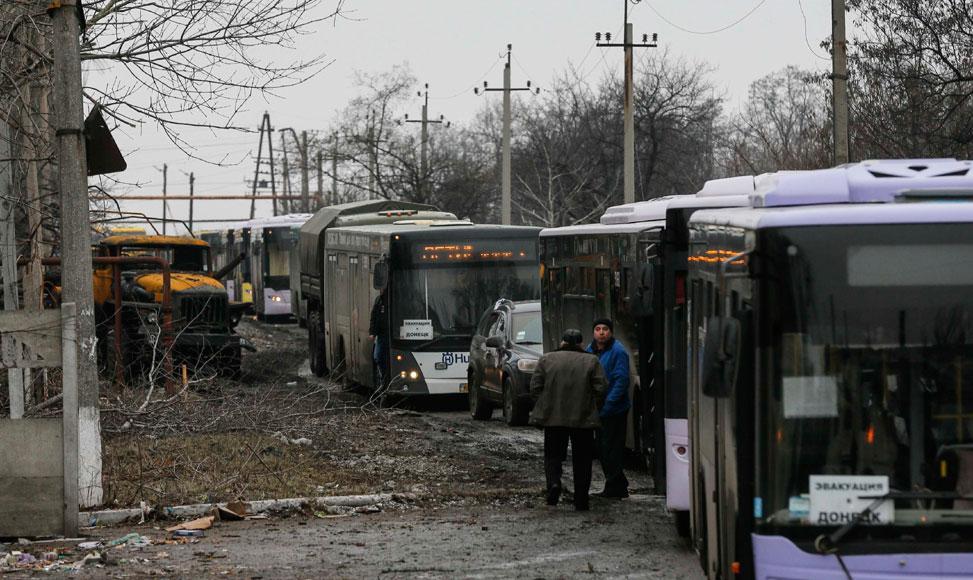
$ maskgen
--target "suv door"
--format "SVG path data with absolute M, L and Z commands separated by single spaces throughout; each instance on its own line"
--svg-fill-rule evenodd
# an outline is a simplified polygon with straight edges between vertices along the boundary
M 484 358 L 484 378 L 483 385 L 485 389 L 494 393 L 499 393 L 502 385 L 501 373 L 502 363 L 502 355 L 503 349 L 485 347 L 486 350 Z M 497 312 L 497 318 L 488 331 L 488 338 L 498 336 L 500 337 L 503 344 L 507 344 L 506 333 L 506 329 L 509 325 L 509 313 L 505 312 Z

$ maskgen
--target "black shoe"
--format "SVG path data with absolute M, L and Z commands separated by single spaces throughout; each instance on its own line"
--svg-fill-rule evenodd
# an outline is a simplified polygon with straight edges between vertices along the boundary
M 580 503 L 575 502 L 575 510 L 578 511 L 588 511 L 590 510 L 590 506 L 588 502 Z
M 559 501 L 562 489 L 561 486 L 553 486 L 547 490 L 546 504 L 550 506 L 556 506 Z

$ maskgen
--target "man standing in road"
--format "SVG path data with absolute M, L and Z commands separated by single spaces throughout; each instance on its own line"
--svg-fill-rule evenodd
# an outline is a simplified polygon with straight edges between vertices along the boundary
M 601 430 L 598 439 L 601 464 L 606 480 L 604 491 L 594 494 L 598 497 L 614 499 L 628 498 L 628 481 L 623 470 L 623 461 L 626 441 L 627 421 L 628 412 L 632 405 L 629 395 L 630 376 L 629 355 L 621 343 L 613 338 L 613 322 L 606 317 L 593 321 L 594 340 L 586 350 L 598 356 L 608 381 L 608 392 L 605 403 L 600 412 Z
M 379 386 L 387 386 L 387 375 L 389 371 L 389 312 L 387 294 L 387 290 L 381 290 L 374 302 L 370 313 L 369 334 L 369 339 L 374 342 L 373 359 L 375 366 L 378 370 Z
M 544 427 L 544 462 L 547 490 L 547 505 L 557 506 L 562 490 L 561 483 L 562 465 L 566 458 L 569 439 L 572 449 L 574 480 L 574 501 L 576 511 L 589 510 L 589 494 L 595 445 L 594 434 L 599 425 L 598 410 L 604 401 L 607 387 L 604 372 L 598 359 L 582 351 L 583 336 L 579 330 L 569 329 L 564 333 L 559 349 L 545 354 L 538 361 L 531 380 L 530 393 L 535 405 L 531 413 L 530 423 Z

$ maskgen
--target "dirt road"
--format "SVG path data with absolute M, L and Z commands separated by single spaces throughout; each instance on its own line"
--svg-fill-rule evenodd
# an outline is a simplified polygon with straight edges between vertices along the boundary
M 634 494 L 624 501 L 594 501 L 591 512 L 575 512 L 568 502 L 551 509 L 543 502 L 542 433 L 534 427 L 510 428 L 498 416 L 489 421 L 472 421 L 461 401 L 419 401 L 395 408 L 378 408 L 364 395 L 307 374 L 303 331 L 294 327 L 247 324 L 243 330 L 261 343 L 262 353 L 248 364 L 271 362 L 272 369 L 251 367 L 241 385 L 206 386 L 207 394 L 177 409 L 168 404 L 155 419 L 123 416 L 110 419 L 105 451 L 112 469 L 110 487 L 120 505 L 138 505 L 139 500 L 158 506 L 237 499 L 249 500 L 363 493 L 393 493 L 399 500 L 333 514 L 310 508 L 257 520 L 219 523 L 202 537 L 176 544 L 165 529 L 172 521 L 150 521 L 143 525 L 85 529 L 87 540 L 111 541 L 134 533 L 153 543 L 135 548 L 126 545 L 97 551 L 103 561 L 93 561 L 73 578 L 195 578 L 212 577 L 283 579 L 300 578 L 701 578 L 698 561 L 675 532 L 663 499 L 648 494 L 652 483 L 646 472 L 628 471 Z M 60 546 L 60 562 L 64 567 L 94 552 L 78 548 L 76 542 L 7 546 L 38 555 Z M 49 576 L 49 572 L 21 570 L 12 577 Z M 593 492 L 604 483 L 596 464 Z M 571 487 L 570 459 L 565 466 L 565 482 Z

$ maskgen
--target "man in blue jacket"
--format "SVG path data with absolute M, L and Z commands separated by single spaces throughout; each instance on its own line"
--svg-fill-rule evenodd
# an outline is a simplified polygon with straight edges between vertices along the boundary
M 598 437 L 601 457 L 601 463 L 606 481 L 603 491 L 594 495 L 605 498 L 619 499 L 628 497 L 628 481 L 623 471 L 623 461 L 627 431 L 627 415 L 632 405 L 629 395 L 630 376 L 629 355 L 621 343 L 613 338 L 613 325 L 611 320 L 606 317 L 593 321 L 594 340 L 586 350 L 598 356 L 604 370 L 608 384 L 608 393 L 600 414 L 601 431 Z

